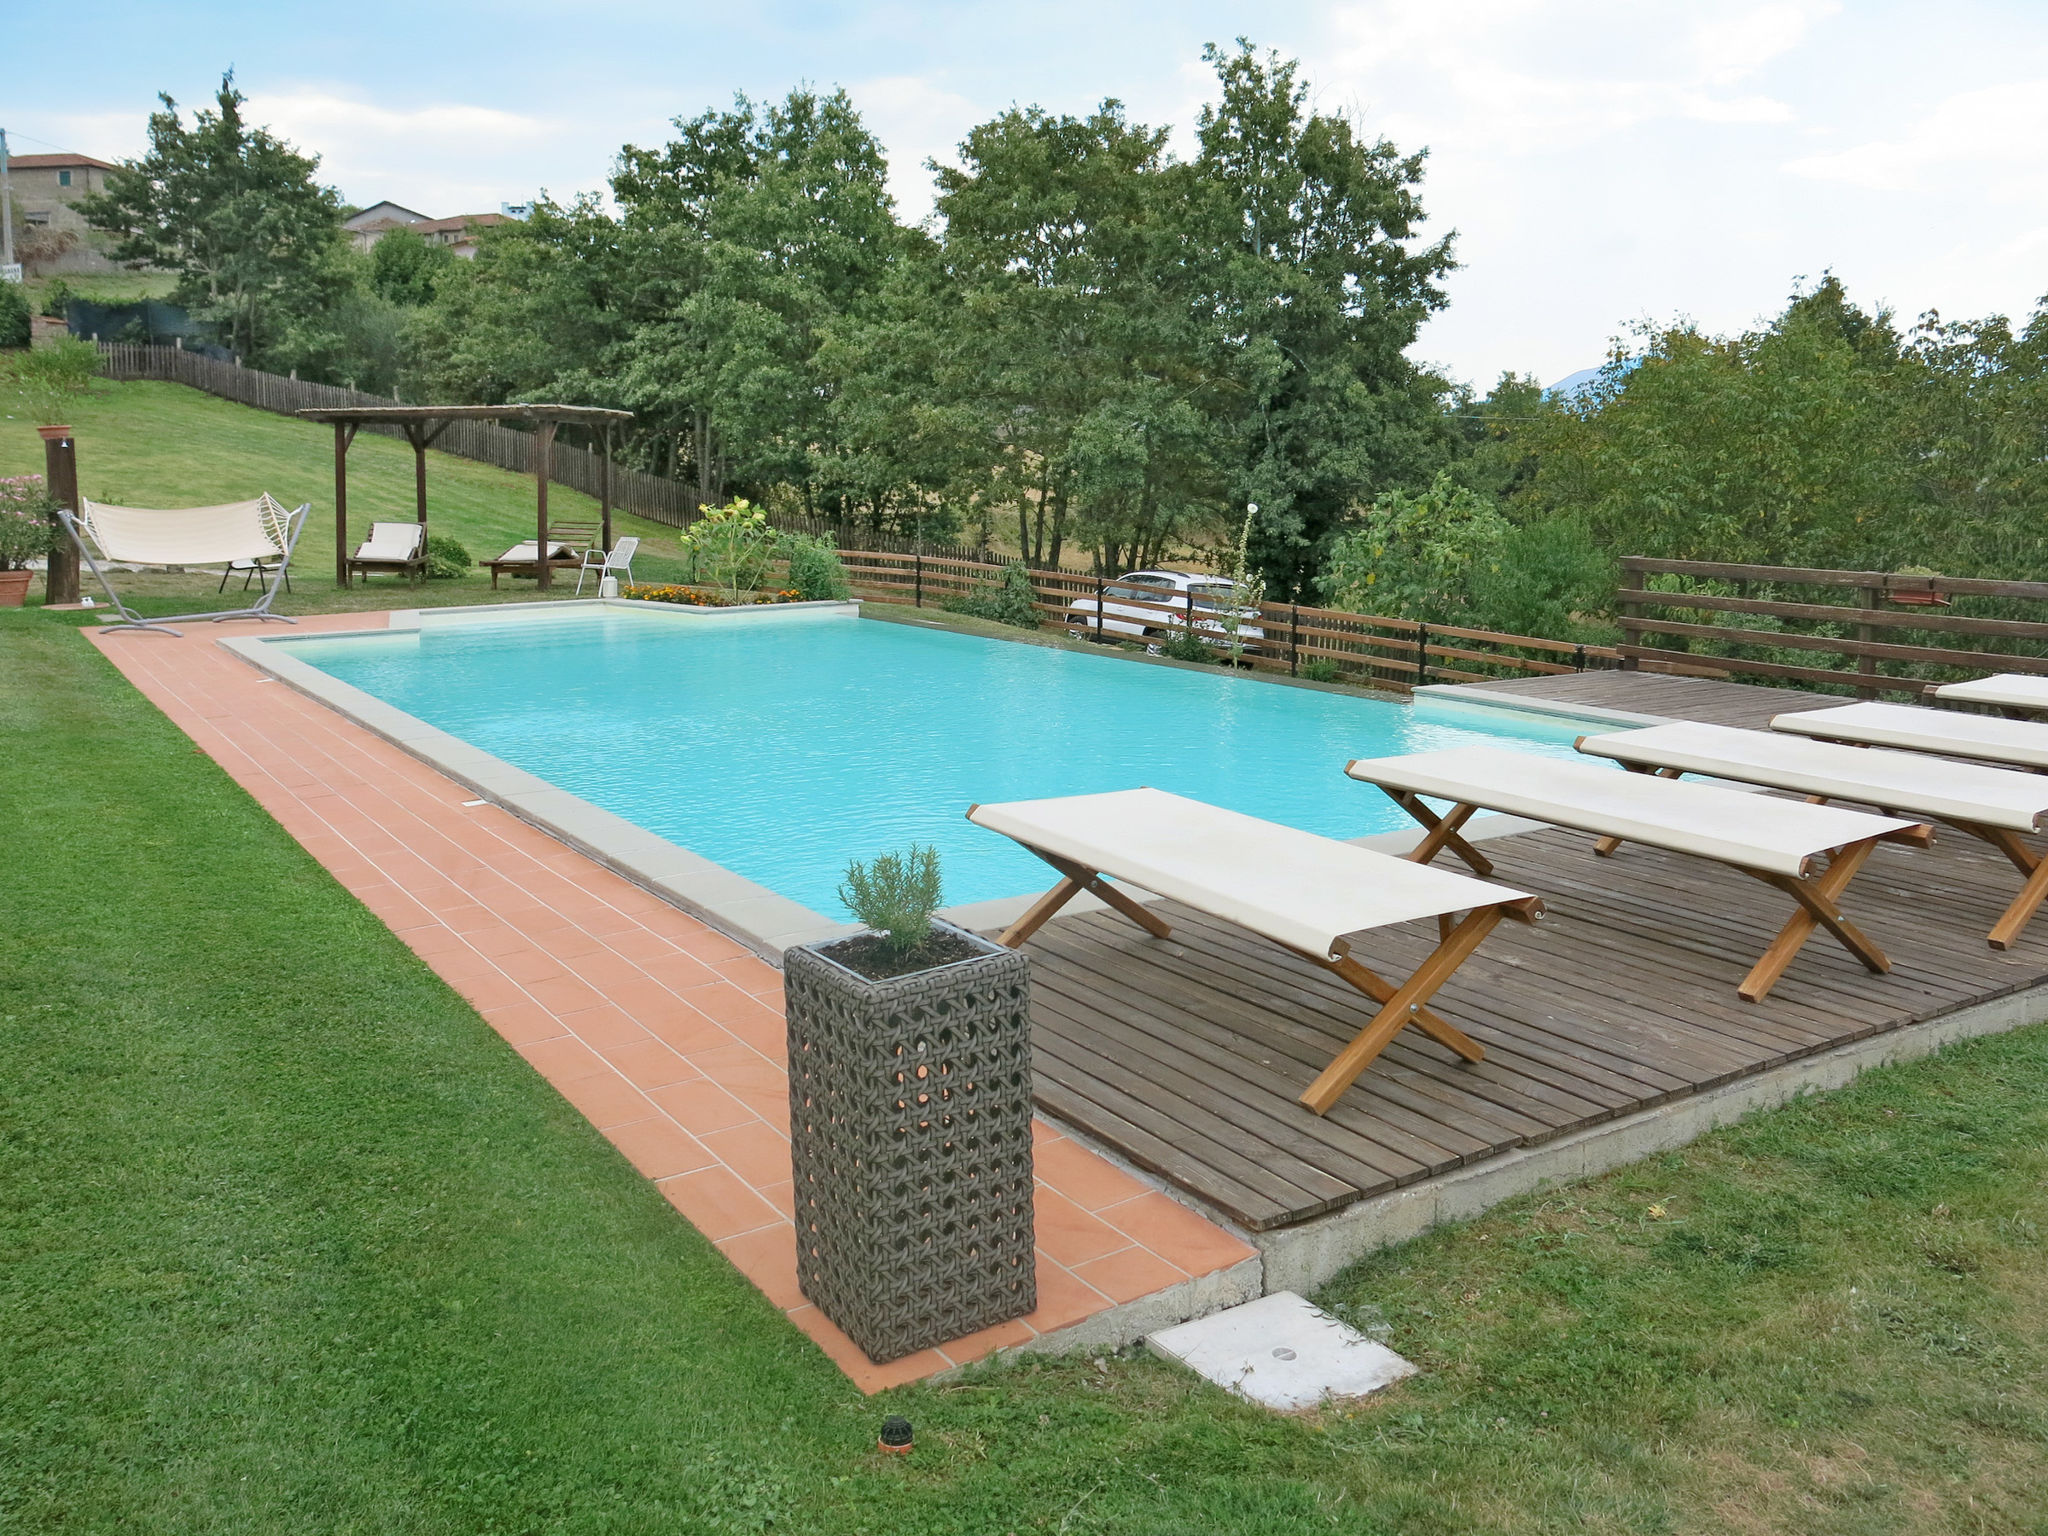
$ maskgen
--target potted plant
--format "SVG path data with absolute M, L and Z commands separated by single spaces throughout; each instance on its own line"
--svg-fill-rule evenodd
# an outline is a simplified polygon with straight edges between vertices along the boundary
M 1033 1225 L 1032 1076 L 1028 963 L 1024 956 L 934 917 L 942 883 L 935 849 L 914 846 L 906 853 L 851 865 L 839 895 L 866 930 L 853 937 L 791 948 L 784 957 L 798 1278 L 802 1291 L 876 1363 L 886 1362 L 1022 1315 L 1036 1305 Z
M 0 607 L 22 607 L 32 578 L 29 562 L 49 557 L 56 534 L 52 504 L 44 493 L 43 478 L 33 475 L 6 478 L 0 478 Z

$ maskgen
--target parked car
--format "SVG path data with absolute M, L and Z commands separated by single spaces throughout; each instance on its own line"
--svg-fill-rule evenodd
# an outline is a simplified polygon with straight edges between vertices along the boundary
M 1186 627 L 1192 597 L 1193 631 L 1202 642 L 1223 649 L 1233 642 L 1224 620 L 1233 587 L 1228 580 L 1197 573 L 1149 570 L 1128 573 L 1103 586 L 1099 624 L 1095 596 L 1074 599 L 1067 611 L 1068 631 L 1073 638 L 1138 641 L 1153 650 Z M 1241 607 L 1233 610 L 1239 622 L 1236 641 L 1246 652 L 1257 652 L 1264 637 L 1255 608 Z

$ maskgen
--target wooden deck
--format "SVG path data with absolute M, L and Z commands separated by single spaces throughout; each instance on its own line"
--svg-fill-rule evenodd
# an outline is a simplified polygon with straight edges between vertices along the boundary
M 1834 707 L 1850 701 L 1844 697 L 1801 690 L 1670 675 L 1648 671 L 1604 670 L 1572 674 L 1495 680 L 1457 686 L 1447 691 L 1450 697 L 1533 700 L 1756 729 L 1766 728 L 1772 716 L 1801 710 Z
M 2011 866 L 1990 848 L 1947 830 L 1930 851 L 1884 846 L 1848 889 L 1843 908 L 1891 957 L 1893 973 L 1873 976 L 1824 934 L 1808 944 L 1765 1003 L 1744 1004 L 1734 988 L 1792 910 L 1789 898 L 1727 867 L 1631 845 L 1602 860 L 1586 836 L 1552 829 L 1488 842 L 1497 881 L 1544 896 L 1549 914 L 1536 928 L 1504 923 L 1439 995 L 1434 1007 L 1485 1047 L 1486 1061 L 1470 1065 L 1408 1029 L 1323 1118 L 1295 1098 L 1369 1016 L 1364 1000 L 1334 977 L 1250 934 L 1169 903 L 1156 908 L 1175 929 L 1161 942 L 1110 911 L 1056 919 L 1031 941 L 1040 1106 L 1254 1231 L 1285 1226 L 1464 1164 L 1546 1140 L 2048 980 L 2048 915 L 2006 953 L 1991 951 L 1984 935 L 2018 888 Z M 1643 673 L 1606 673 L 1528 680 L 1527 692 L 1645 713 L 1753 725 L 1821 695 Z M 1371 934 L 1359 956 L 1382 973 L 1407 974 L 1436 941 L 1433 923 Z

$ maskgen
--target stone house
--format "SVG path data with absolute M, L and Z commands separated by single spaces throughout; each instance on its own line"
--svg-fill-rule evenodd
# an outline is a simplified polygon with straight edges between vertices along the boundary
M 61 153 L 9 156 L 8 168 L 18 257 L 31 276 L 115 270 L 77 206 L 86 196 L 106 191 L 106 174 L 117 167 L 89 156 Z

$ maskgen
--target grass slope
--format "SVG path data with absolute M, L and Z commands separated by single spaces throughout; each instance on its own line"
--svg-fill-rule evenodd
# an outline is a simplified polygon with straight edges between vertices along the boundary
M 1683 1152 L 1425 1238 L 1352 1270 L 1322 1297 L 1422 1363 L 1425 1375 L 1353 1409 L 1274 1419 L 1146 1358 L 1022 1363 L 866 1402 L 468 1009 L 54 615 L 0 615 L 0 817 L 15 836 L 0 891 L 0 1530 L 222 1532 L 958 1532 L 1995 1531 L 2047 1531 L 2048 1030 L 1981 1042 L 1747 1122 Z M 900 1462 L 870 1449 L 879 1415 L 894 1408 L 917 1423 L 918 1452 Z
M 242 406 L 179 384 L 99 381 L 72 412 L 81 493 L 89 499 L 150 507 L 178 507 L 247 498 L 266 490 L 289 507 L 310 501 L 313 509 L 295 555 L 295 595 L 279 599 L 279 612 L 417 605 L 424 595 L 395 576 L 379 576 L 344 593 L 334 590 L 333 459 L 332 428 Z M 477 558 L 492 557 L 533 532 L 535 495 L 532 478 L 429 450 L 429 533 L 455 537 Z M 360 541 L 374 520 L 411 520 L 415 517 L 413 453 L 404 441 L 363 432 L 349 451 L 349 511 L 352 539 Z M 116 582 L 145 594 L 149 612 L 246 603 L 235 590 L 216 598 L 216 578 L 149 575 Z M 615 511 L 615 533 L 640 535 L 647 542 L 635 572 L 651 580 L 681 575 L 675 530 Z M 44 448 L 32 424 L 18 413 L 0 418 L 0 476 L 43 472 Z M 509 581 L 494 595 L 482 573 L 458 580 L 432 582 L 428 601 L 504 601 L 533 593 L 532 582 Z M 550 519 L 596 522 L 596 500 L 558 485 L 550 487 Z M 98 595 L 88 571 L 83 589 Z

